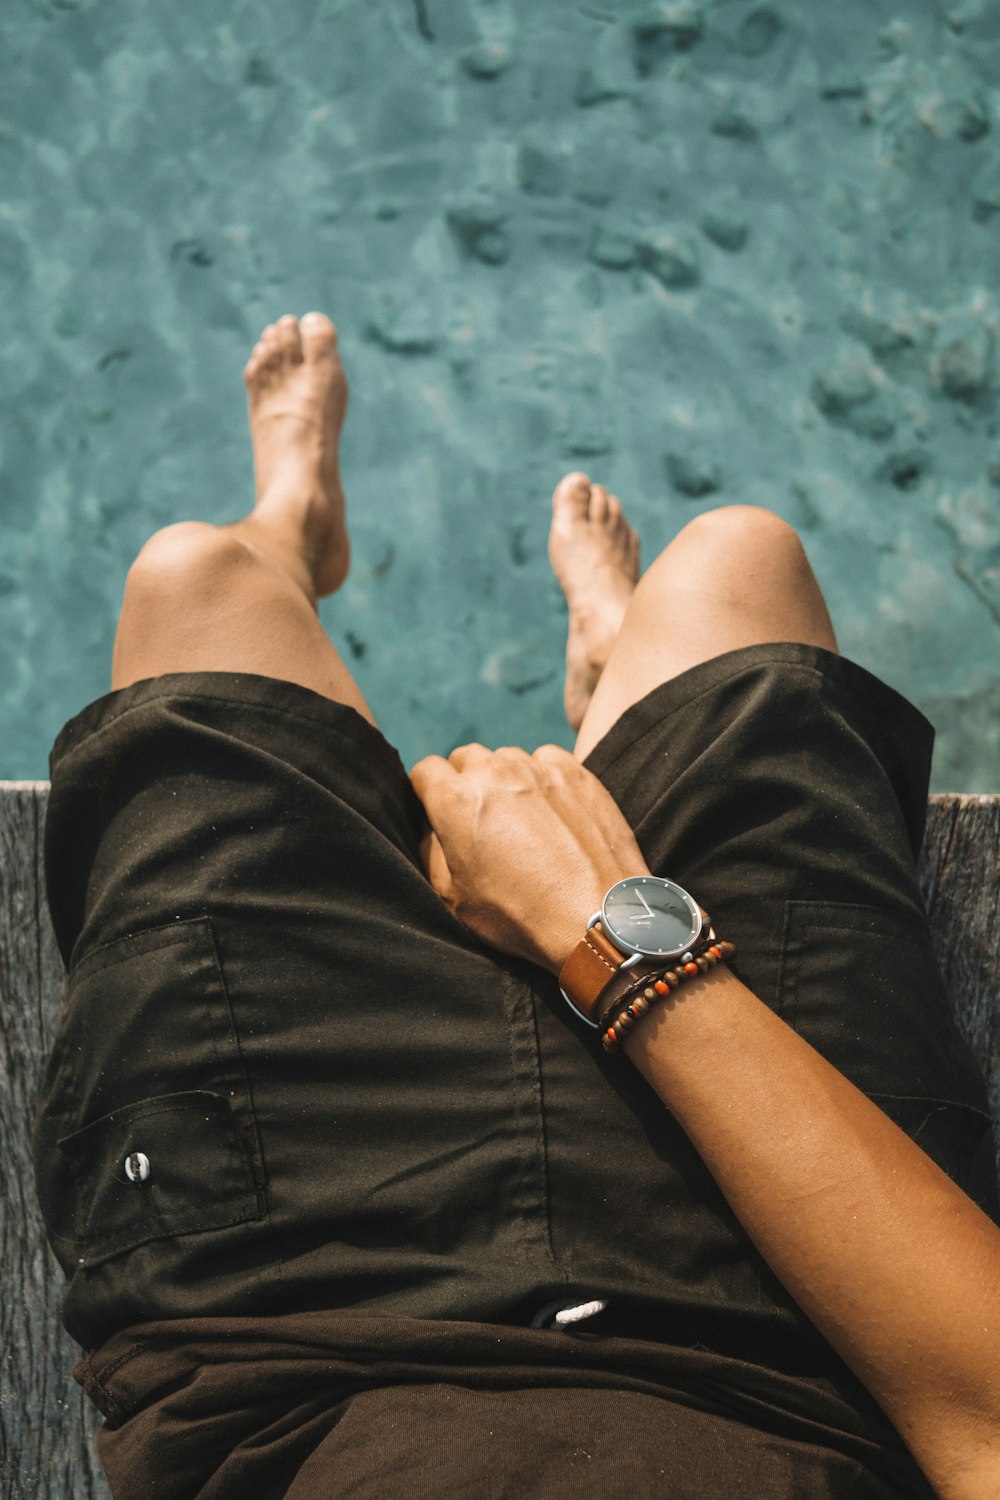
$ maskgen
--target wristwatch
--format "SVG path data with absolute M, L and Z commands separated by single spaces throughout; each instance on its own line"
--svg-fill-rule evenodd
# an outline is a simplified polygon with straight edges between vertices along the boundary
M 558 981 L 564 999 L 577 1016 L 591 1027 L 598 1027 L 598 1001 L 614 980 L 643 964 L 691 960 L 693 953 L 716 938 L 709 918 L 689 893 L 674 882 L 659 876 L 645 875 L 621 879 L 607 891 L 601 909 L 590 918 L 585 935 L 570 954 L 560 972 Z

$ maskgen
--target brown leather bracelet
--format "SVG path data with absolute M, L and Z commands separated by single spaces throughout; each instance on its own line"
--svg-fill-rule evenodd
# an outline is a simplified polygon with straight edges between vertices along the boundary
M 640 992 L 651 976 L 661 973 L 664 967 L 664 961 L 648 959 L 639 965 L 618 976 L 620 982 L 613 981 L 599 997 L 596 1018 L 599 1029 L 603 1031 L 609 1023 L 608 1019 L 627 1004 L 634 994 Z
M 644 986 L 636 986 L 632 997 L 623 1005 L 609 1008 L 606 1018 L 608 1024 L 601 1034 L 602 1047 L 606 1053 L 614 1053 L 619 1050 L 626 1035 L 658 1001 L 667 997 L 688 981 L 706 973 L 718 964 L 729 962 L 735 955 L 735 946 L 727 940 L 718 939 L 699 949 L 698 955 L 666 971 L 658 978 L 646 977 L 652 980 Z
M 621 977 L 629 982 L 623 986 L 610 985 L 600 997 L 597 1016 L 599 1029 L 603 1032 L 613 1020 L 616 1012 L 622 1011 L 636 995 L 641 993 L 651 978 L 662 974 L 674 965 L 661 959 L 650 959 Z M 710 934 L 689 950 L 694 960 L 706 952 L 715 940 L 714 930 L 709 927 Z

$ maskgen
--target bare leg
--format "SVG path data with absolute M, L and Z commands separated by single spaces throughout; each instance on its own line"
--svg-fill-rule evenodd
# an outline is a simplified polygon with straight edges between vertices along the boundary
M 723 652 L 767 642 L 799 642 L 837 651 L 829 613 L 796 532 L 767 509 L 735 505 L 704 513 L 683 527 L 621 604 L 622 528 L 631 535 L 616 499 L 578 474 L 570 474 L 555 489 L 550 556 L 570 605 L 566 700 L 569 723 L 579 731 L 574 753 L 582 761 L 625 710 L 659 684 Z M 612 622 L 617 611 L 620 626 L 600 625 L 601 619 Z
M 247 672 L 292 681 L 354 708 L 375 723 L 358 686 L 322 628 L 316 610 L 316 598 L 336 591 L 347 575 L 350 556 L 338 459 L 339 434 L 346 412 L 348 389 L 336 342 L 336 329 L 322 314 L 309 313 L 300 321 L 289 315 L 265 330 L 245 369 L 257 495 L 254 511 L 241 521 L 220 527 L 192 520 L 167 527 L 149 539 L 130 570 L 114 649 L 112 690 L 164 673 L 203 671 Z

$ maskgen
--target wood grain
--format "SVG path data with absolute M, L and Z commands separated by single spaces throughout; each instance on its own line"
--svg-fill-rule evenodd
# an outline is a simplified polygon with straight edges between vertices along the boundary
M 0 1500 L 107 1500 L 108 1492 L 96 1462 L 90 1437 L 99 1419 L 70 1375 L 79 1353 L 58 1320 L 62 1276 L 48 1249 L 34 1195 L 30 1127 L 41 1072 L 58 1017 L 64 975 L 44 900 L 42 832 L 49 788 L 46 782 L 0 782 L 0 1245 L 4 1290 L 0 1300 Z M 1000 796 L 932 796 L 919 874 L 935 943 L 957 1019 L 988 1081 L 994 1119 L 1000 1119 Z
M 959 1026 L 971 1046 L 988 1085 L 993 1121 L 1000 1121 L 1000 795 L 939 795 L 931 797 L 919 871 L 923 898 L 928 911 L 935 949 Z
M 70 1375 L 79 1350 L 61 1328 L 58 1311 L 63 1277 L 47 1246 L 35 1198 L 31 1151 L 31 1120 L 41 1072 L 58 1016 L 64 974 L 44 900 L 41 839 L 48 783 L 0 783 L 0 1197 L 0 1251 L 3 1289 L 0 1298 L 0 1500 L 105 1500 L 109 1493 L 93 1452 L 91 1434 L 100 1419 Z

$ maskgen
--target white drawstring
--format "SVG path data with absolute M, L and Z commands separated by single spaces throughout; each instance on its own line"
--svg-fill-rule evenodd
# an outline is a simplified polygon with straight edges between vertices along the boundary
M 561 1329 L 594 1316 L 606 1308 L 607 1302 L 601 1299 L 596 1299 L 569 1307 L 562 1307 L 558 1301 L 546 1305 L 532 1320 L 531 1328 L 542 1328 L 548 1326 L 555 1329 Z
M 554 1320 L 555 1324 L 560 1327 L 582 1321 L 595 1315 L 605 1309 L 607 1301 L 596 1299 L 562 1310 L 556 1314 Z

